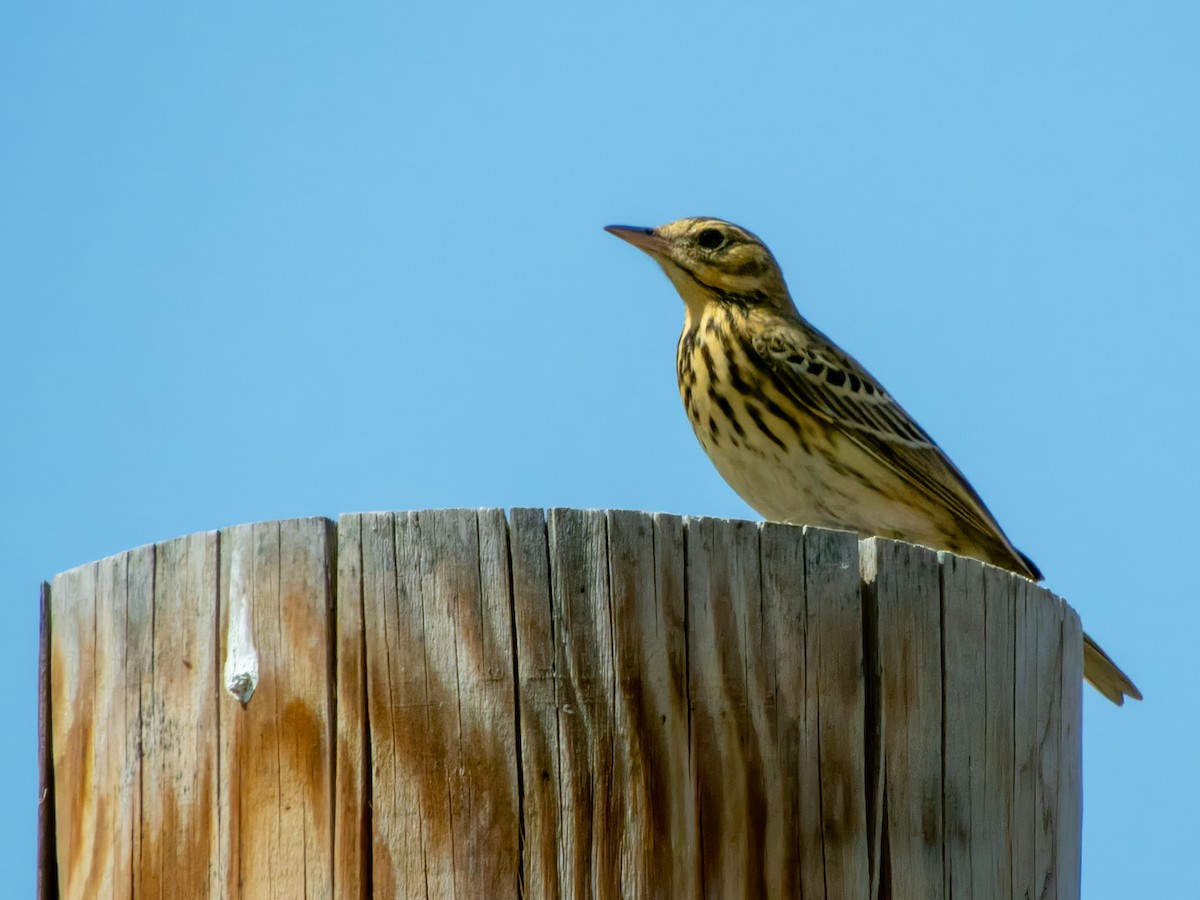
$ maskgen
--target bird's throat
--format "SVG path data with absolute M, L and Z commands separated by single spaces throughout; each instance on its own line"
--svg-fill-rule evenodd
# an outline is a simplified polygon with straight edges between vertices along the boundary
M 687 316 L 694 321 L 699 321 L 704 310 L 714 299 L 714 293 L 711 288 L 701 283 L 689 272 L 670 260 L 659 260 L 660 266 L 672 282 L 687 308 Z

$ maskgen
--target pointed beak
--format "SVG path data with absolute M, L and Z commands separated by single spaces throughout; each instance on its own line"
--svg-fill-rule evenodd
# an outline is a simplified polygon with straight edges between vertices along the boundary
M 604 227 L 606 231 L 622 239 L 656 259 L 660 259 L 669 255 L 670 243 L 658 234 L 655 229 L 642 227 L 612 225 Z

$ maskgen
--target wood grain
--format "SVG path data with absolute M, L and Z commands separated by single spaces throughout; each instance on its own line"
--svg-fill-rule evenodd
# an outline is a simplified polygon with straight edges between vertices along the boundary
M 986 805 L 987 682 L 985 576 L 982 562 L 939 552 L 941 571 L 943 648 L 944 742 L 943 813 L 945 833 L 945 897 L 957 900 L 987 896 L 988 884 L 998 865 L 991 855 L 998 849 L 989 837 L 996 811 Z
M 1058 751 L 1058 807 L 1053 812 L 1056 831 L 1053 837 L 1056 856 L 1057 896 L 1063 900 L 1073 900 L 1079 896 L 1081 879 L 1082 833 L 1082 699 L 1083 683 L 1077 674 L 1083 670 L 1083 633 L 1080 616 L 1063 602 L 1061 649 L 1061 694 Z
M 557 659 L 547 531 L 544 511 L 538 509 L 513 509 L 510 518 L 510 545 L 520 748 L 522 844 L 520 885 L 526 898 L 556 898 L 564 895 L 559 860 L 560 785 L 561 773 L 559 753 Z
M 1030 604 L 1030 586 L 1028 582 L 1014 582 L 1014 782 L 1012 805 L 1012 889 L 1014 896 L 1040 897 L 1040 879 L 1036 869 L 1037 800 L 1038 730 L 1039 699 L 1037 693 L 1038 616 Z
M 985 896 L 1004 898 L 1015 896 L 1013 892 L 1014 802 L 1016 758 L 1015 733 L 1015 656 L 1018 588 L 1023 589 L 1023 580 L 995 567 L 984 565 L 984 619 L 985 635 L 983 647 L 985 678 L 983 705 L 986 711 L 982 802 L 988 812 L 989 837 L 987 853 L 991 867 L 983 875 L 988 888 Z
M 876 538 L 863 542 L 863 572 L 869 599 L 877 608 L 884 764 L 883 825 L 886 831 L 886 857 L 891 863 L 881 872 L 880 887 L 882 897 L 937 897 L 944 891 L 943 846 L 942 684 L 940 584 L 938 560 L 934 551 L 904 543 Z
M 94 860 L 103 878 L 111 878 L 112 857 L 94 852 L 89 839 L 108 825 L 107 816 L 100 815 L 95 805 L 101 793 L 92 787 L 101 783 L 95 780 L 94 733 L 98 723 L 95 684 L 96 628 L 95 619 L 97 562 L 56 575 L 51 590 L 51 620 L 50 653 L 52 736 L 57 862 L 63 897 L 83 897 L 90 886 L 87 868 Z M 105 793 L 111 798 L 121 790 L 120 784 L 105 784 Z
M 40 900 L 53 900 L 59 896 L 57 857 L 54 844 L 56 831 L 53 769 L 54 761 L 52 744 L 50 650 L 51 614 L 50 584 L 42 582 L 39 600 L 39 642 L 37 683 L 38 695 L 38 811 L 36 895 Z
M 1077 616 L 1056 597 L 1021 578 L 982 564 L 902 543 L 810 528 L 618 511 L 517 509 L 372 513 L 241 526 L 145 547 L 62 573 L 43 594 L 42 709 L 39 892 L 64 896 L 682 898 L 1079 897 L 1082 632 Z M 237 608 L 244 609 L 260 679 L 245 706 L 225 692 L 222 669 Z
M 808 604 L 806 600 L 805 546 L 794 527 L 766 522 L 759 530 L 762 609 L 761 652 L 763 660 L 763 688 L 770 740 L 774 743 L 777 766 L 769 789 L 775 815 L 766 835 L 764 863 L 768 875 L 766 888 L 770 897 L 810 896 L 824 885 L 824 859 L 821 830 L 821 776 L 819 742 L 816 728 L 817 701 L 809 702 L 807 676 L 817 680 L 815 664 L 811 669 L 807 663 Z
M 337 528 L 337 559 L 334 637 L 336 731 L 333 812 L 334 823 L 333 864 L 335 895 L 346 900 L 368 900 L 372 895 L 372 789 L 369 722 L 366 694 L 366 638 L 363 589 L 363 514 L 347 514 L 339 517 Z
M 318 518 L 254 524 L 227 529 L 221 533 L 221 603 L 219 659 L 223 662 L 229 650 L 231 585 L 239 581 L 246 588 L 250 627 L 259 659 L 260 680 L 252 697 L 243 705 L 223 689 L 218 692 L 219 732 L 220 835 L 219 880 L 226 897 L 333 896 L 333 749 L 334 745 L 332 625 L 335 524 Z M 247 567 L 241 574 L 233 571 L 234 564 Z
M 608 827 L 614 833 L 618 888 L 625 897 L 696 897 L 699 886 L 696 819 L 691 786 L 691 761 L 677 750 L 688 745 L 685 615 L 682 579 L 658 576 L 680 570 L 684 551 L 681 519 L 610 510 L 606 515 L 614 680 L 614 783 L 623 787 Z
M 561 888 L 566 896 L 618 896 L 620 890 L 617 822 L 611 831 L 605 827 L 623 800 L 624 788 L 615 773 L 615 721 L 611 609 L 609 598 L 605 517 L 602 511 L 553 509 L 547 515 L 552 613 L 555 629 L 559 749 L 560 805 L 558 866 L 563 878 Z
M 1058 868 L 1057 823 L 1060 801 L 1060 746 L 1062 721 L 1063 605 L 1053 594 L 1031 583 L 1028 587 L 1026 614 L 1037 618 L 1037 706 L 1035 715 L 1037 739 L 1036 776 L 1035 781 L 1034 882 L 1038 897 L 1054 900 L 1058 897 Z
M 507 547 L 500 539 L 496 514 L 481 516 L 472 510 L 441 510 L 418 513 L 380 514 L 362 517 L 362 593 L 367 639 L 365 657 L 371 760 L 372 885 L 375 892 L 388 895 L 466 896 L 513 888 L 519 873 L 518 791 Z
M 815 690 L 809 689 L 810 708 L 814 699 L 820 786 L 820 830 L 826 897 L 865 897 L 870 885 L 870 852 L 867 806 L 869 783 L 866 748 L 864 613 L 860 588 L 859 548 L 853 534 L 805 527 L 805 572 L 807 595 L 806 653 L 808 671 L 816 674 Z M 815 856 L 816 846 L 806 855 Z
M 767 883 L 778 877 L 764 868 L 765 826 L 768 815 L 767 776 L 772 762 L 763 759 L 764 745 L 753 729 L 756 704 L 762 700 L 759 682 L 763 666 L 758 651 L 761 617 L 757 529 L 749 523 L 700 518 L 687 521 L 688 672 L 692 714 L 691 751 L 695 773 L 700 834 L 701 889 L 703 897 L 765 897 Z

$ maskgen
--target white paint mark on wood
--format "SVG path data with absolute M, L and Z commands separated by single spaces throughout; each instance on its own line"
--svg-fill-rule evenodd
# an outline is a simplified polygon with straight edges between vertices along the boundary
M 224 668 L 224 682 L 226 691 L 244 705 L 248 703 L 257 687 L 259 678 L 259 658 L 255 647 L 251 619 L 253 568 L 252 532 L 249 528 L 234 532 L 230 539 L 233 543 L 231 558 L 228 628 L 226 638 L 227 653 Z

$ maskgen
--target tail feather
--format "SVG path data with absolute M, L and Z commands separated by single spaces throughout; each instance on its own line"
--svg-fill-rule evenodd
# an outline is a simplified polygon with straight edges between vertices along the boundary
M 1125 696 L 1138 700 L 1143 700 L 1141 693 L 1128 677 L 1096 643 L 1092 638 L 1084 633 L 1084 677 L 1108 699 L 1118 706 L 1123 705 Z
M 1099 692 L 1116 705 L 1123 706 L 1126 696 L 1141 701 L 1142 694 L 1129 678 L 1089 635 L 1084 632 L 1084 676 Z M 1011 548 L 1022 565 L 1024 570 L 1009 564 L 1004 566 L 1026 575 L 1036 581 L 1041 581 L 1043 577 L 1042 573 L 1029 557 L 1014 548 Z

